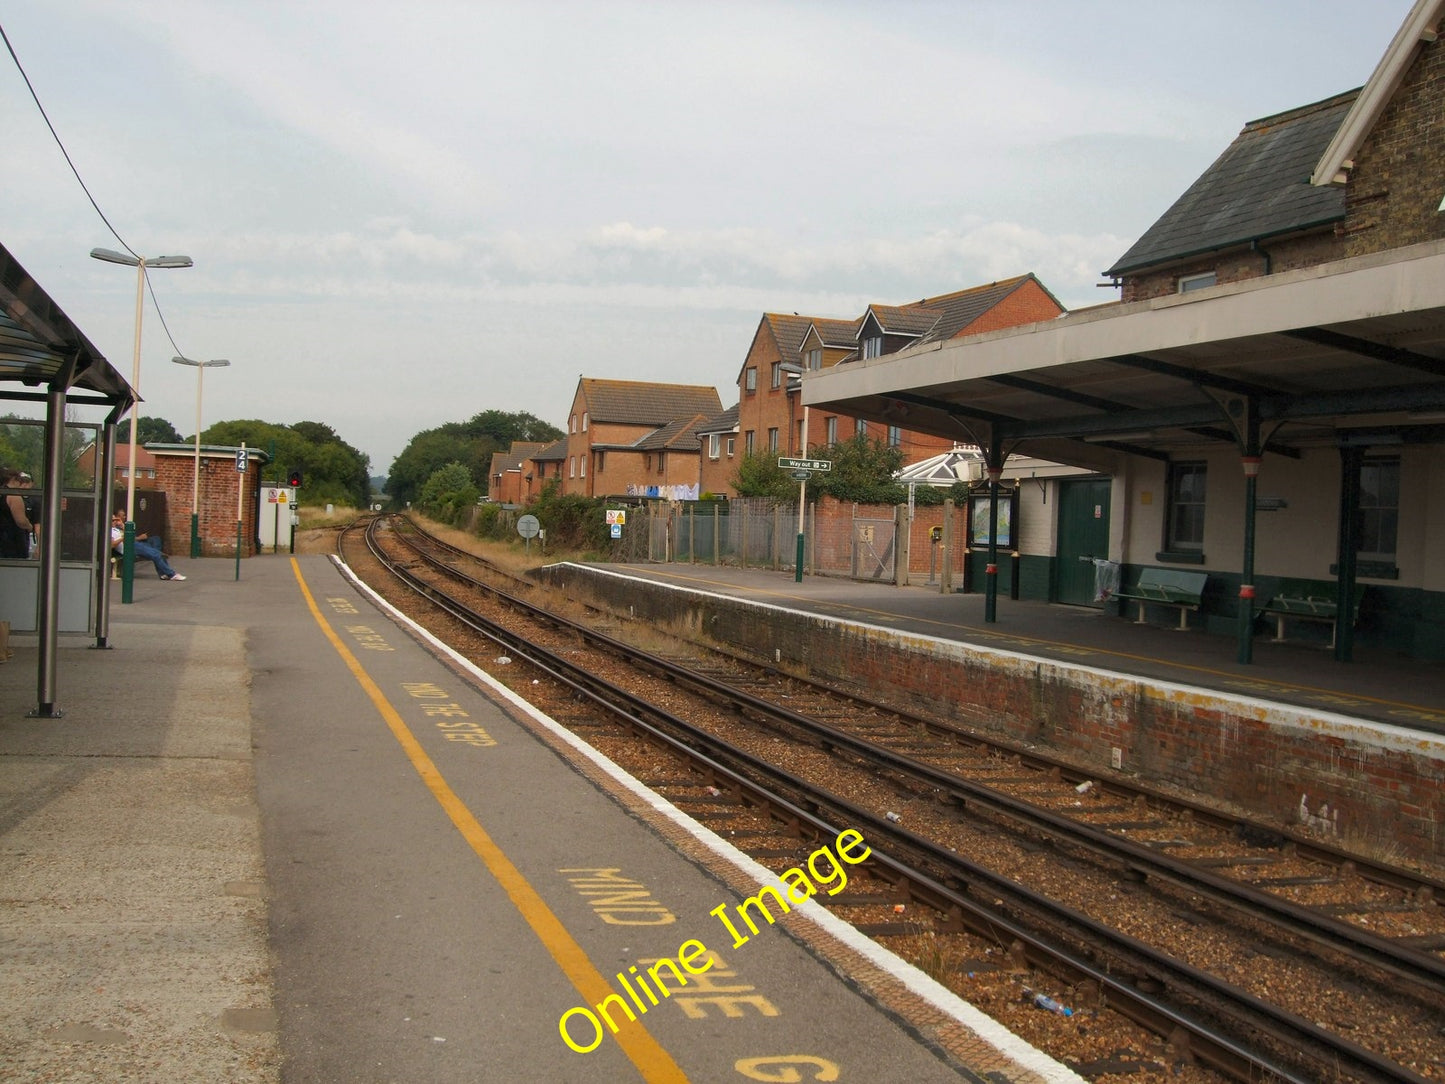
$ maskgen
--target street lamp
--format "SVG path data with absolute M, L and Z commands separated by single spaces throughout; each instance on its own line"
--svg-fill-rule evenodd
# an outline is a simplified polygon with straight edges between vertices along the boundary
M 137 281 L 133 361 L 131 384 L 136 400 L 132 406 L 128 466 L 126 520 L 124 531 L 122 570 L 122 603 L 131 603 L 133 598 L 135 524 L 134 519 L 134 499 L 139 397 L 140 386 L 141 335 L 146 268 L 184 268 L 193 266 L 191 257 L 179 255 L 144 258 L 104 248 L 94 248 L 89 255 L 104 262 L 136 267 Z
M 201 542 L 199 530 L 199 479 L 201 444 L 202 392 L 204 369 L 210 367 L 225 367 L 231 365 L 228 359 L 216 359 L 201 361 L 178 356 L 172 358 L 173 362 L 182 365 L 195 367 L 197 371 L 196 421 L 195 440 L 195 456 L 193 482 L 193 498 L 191 520 L 191 558 L 201 557 Z

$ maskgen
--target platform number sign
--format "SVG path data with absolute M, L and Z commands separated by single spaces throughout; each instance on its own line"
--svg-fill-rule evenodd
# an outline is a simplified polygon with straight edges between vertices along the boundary
M 236 469 L 238 473 L 244 473 L 247 471 L 248 459 L 248 450 L 243 447 L 237 450 L 236 457 Z

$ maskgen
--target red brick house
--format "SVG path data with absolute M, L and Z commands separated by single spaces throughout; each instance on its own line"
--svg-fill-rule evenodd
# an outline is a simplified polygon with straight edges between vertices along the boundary
M 530 458 L 547 447 L 547 443 L 515 441 L 507 451 L 496 451 L 492 455 L 488 473 L 488 498 L 494 502 L 508 504 L 524 504 L 532 491 L 530 485 L 535 476 Z
M 871 423 L 826 409 L 808 412 L 806 442 L 803 433 L 804 414 L 790 367 L 813 371 L 890 354 L 905 348 L 1055 318 L 1066 310 L 1032 273 L 1021 276 L 903 305 L 871 305 L 859 319 L 846 320 L 768 313 L 762 317 L 738 377 L 740 395 L 738 425 L 741 453 L 760 452 L 804 456 L 812 449 L 862 435 L 900 448 L 907 463 L 949 450 L 954 440 L 893 426 Z
M 718 495 L 732 493 L 731 482 L 737 467 L 739 453 L 738 444 L 738 404 L 704 423 L 696 429 L 700 444 L 699 497 L 705 494 Z
M 580 378 L 568 417 L 565 459 L 562 474 L 563 493 L 591 496 L 659 496 L 676 498 L 695 497 L 698 491 L 700 452 L 697 429 L 723 412 L 715 387 Z

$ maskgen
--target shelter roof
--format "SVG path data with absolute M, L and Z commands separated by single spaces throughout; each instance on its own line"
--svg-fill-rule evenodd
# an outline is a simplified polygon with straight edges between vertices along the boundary
M 1298 456 L 1300 447 L 1380 438 L 1388 443 L 1444 439 L 1445 403 L 1445 240 L 1180 294 L 1083 310 L 1049 322 L 912 347 L 901 352 L 804 375 L 801 383 L 806 405 L 986 446 L 995 437 L 1008 450 L 1101 470 L 1114 470 L 1121 452 L 1167 458 L 1170 446 L 1237 441 L 1235 422 L 1251 407 L 1269 435 L 1268 449 Z
M 34 398 L 53 387 L 97 393 L 106 404 L 130 406 L 138 398 L 127 382 L 4 246 L 0 244 L 0 398 Z M 37 389 L 27 393 L 19 388 Z

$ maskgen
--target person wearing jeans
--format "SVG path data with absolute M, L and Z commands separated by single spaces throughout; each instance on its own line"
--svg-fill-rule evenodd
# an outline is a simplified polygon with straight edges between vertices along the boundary
M 137 533 L 134 542 L 134 550 L 137 557 L 152 561 L 161 580 L 183 581 L 187 578 L 173 569 L 157 544 L 146 535 Z M 126 521 L 124 512 L 118 510 L 113 514 L 111 525 L 112 552 L 117 556 L 123 556 L 124 525 Z

